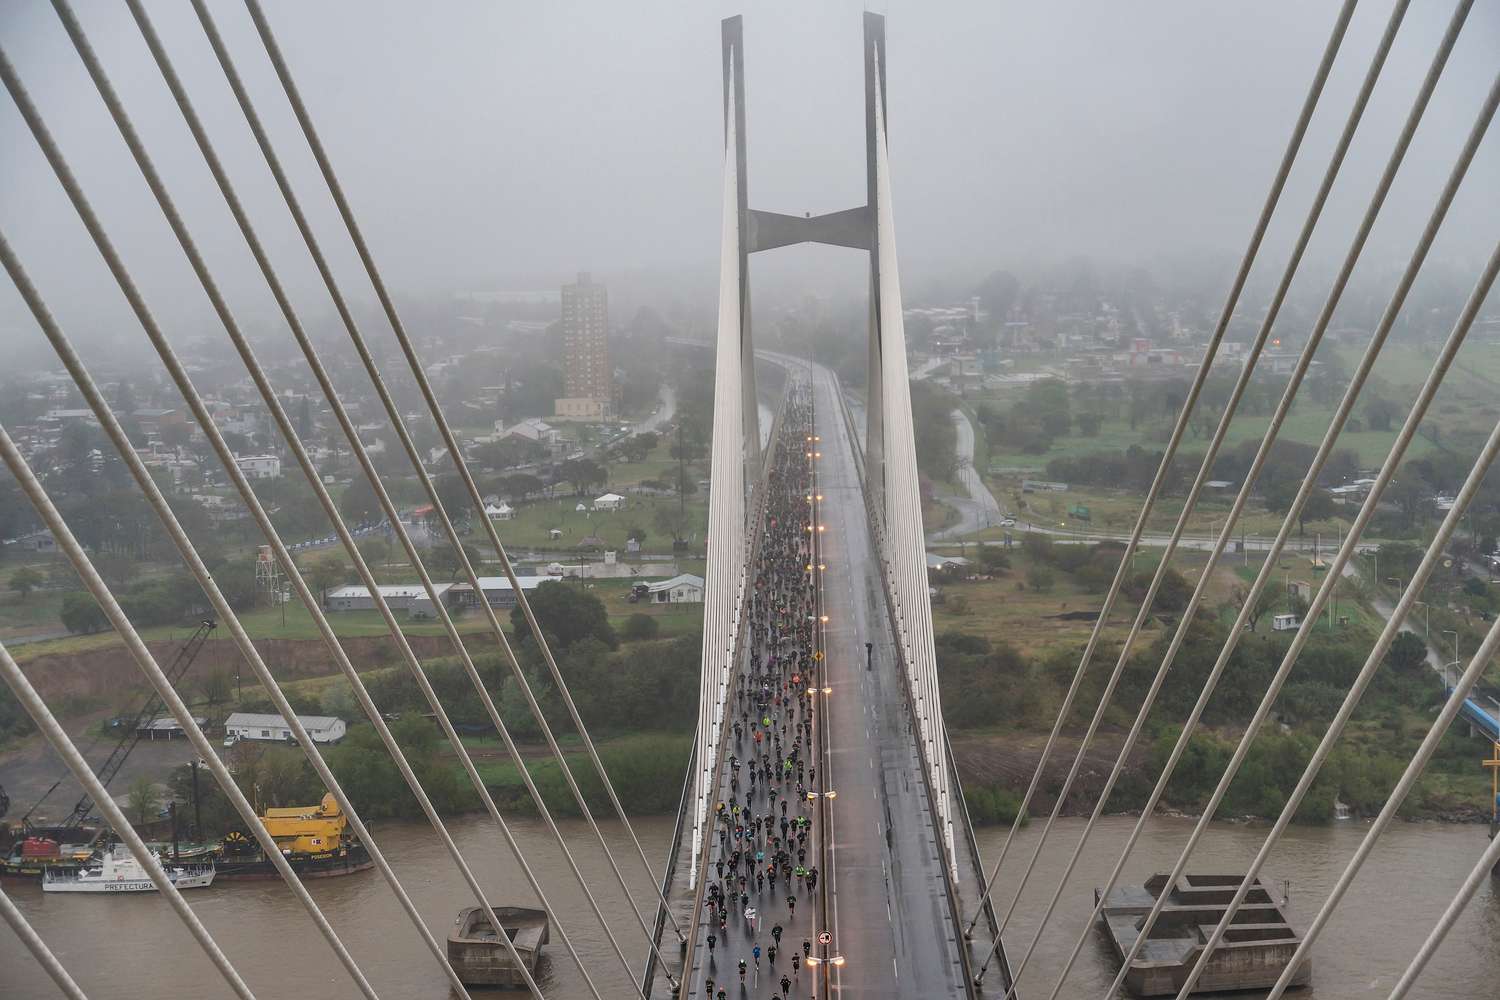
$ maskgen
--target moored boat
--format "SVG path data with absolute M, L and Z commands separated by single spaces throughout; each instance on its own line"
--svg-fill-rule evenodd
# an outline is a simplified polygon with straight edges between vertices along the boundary
M 104 853 L 97 864 L 73 871 L 46 870 L 43 879 L 43 890 L 47 892 L 82 892 L 103 893 L 156 892 L 157 887 L 145 869 L 124 845 L 117 845 Z M 180 890 L 208 887 L 214 881 L 215 871 L 212 865 L 173 866 L 162 862 L 171 885 Z
M 461 910 L 447 939 L 448 957 L 460 980 L 467 985 L 522 987 L 525 981 L 483 908 L 475 906 Z M 492 910 L 528 971 L 534 974 L 542 947 L 549 940 L 549 922 L 546 912 L 537 908 L 493 906 Z

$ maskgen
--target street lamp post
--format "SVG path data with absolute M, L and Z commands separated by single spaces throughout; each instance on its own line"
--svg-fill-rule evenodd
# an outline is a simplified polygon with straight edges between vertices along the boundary
M 1456 666 L 1459 660 L 1459 633 L 1455 630 L 1443 630 L 1442 635 L 1446 636 L 1453 635 L 1453 648 L 1454 656 L 1452 661 L 1452 665 Z M 1448 683 L 1448 663 L 1443 666 L 1443 676 L 1445 687 Z

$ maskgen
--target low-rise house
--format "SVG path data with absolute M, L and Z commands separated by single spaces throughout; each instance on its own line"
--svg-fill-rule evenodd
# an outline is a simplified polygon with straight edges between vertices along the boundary
M 651 603 L 702 603 L 704 599 L 704 578 L 691 574 L 681 574 L 673 578 L 647 585 L 648 599 Z
M 230 714 L 225 723 L 226 735 L 240 740 L 261 741 L 293 741 L 292 728 L 285 718 L 279 714 L 237 713 Z M 331 744 L 339 741 L 346 735 L 347 727 L 345 721 L 337 717 L 297 715 L 297 719 L 315 743 Z

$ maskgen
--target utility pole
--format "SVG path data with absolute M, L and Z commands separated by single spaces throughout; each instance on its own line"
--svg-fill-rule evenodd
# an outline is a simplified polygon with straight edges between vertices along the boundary
M 679 515 L 685 517 L 685 497 L 686 493 L 685 466 L 685 454 L 683 444 L 683 421 L 679 419 L 677 425 L 677 444 L 679 467 Z
M 192 801 L 194 813 L 194 837 L 200 843 L 203 839 L 203 830 L 201 820 L 199 785 L 199 762 L 195 759 L 190 762 L 192 782 Z

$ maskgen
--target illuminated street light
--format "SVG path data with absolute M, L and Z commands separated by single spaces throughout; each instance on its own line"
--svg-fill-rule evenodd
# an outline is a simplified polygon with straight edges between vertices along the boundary
M 846 961 L 845 957 L 841 955 L 835 955 L 828 961 L 833 965 L 837 967 L 842 967 Z
M 825 623 L 829 622 L 829 616 L 824 615 L 820 617 L 820 622 Z
M 832 694 L 833 688 L 830 686 L 826 686 L 821 690 L 823 690 L 823 694 L 828 695 Z

